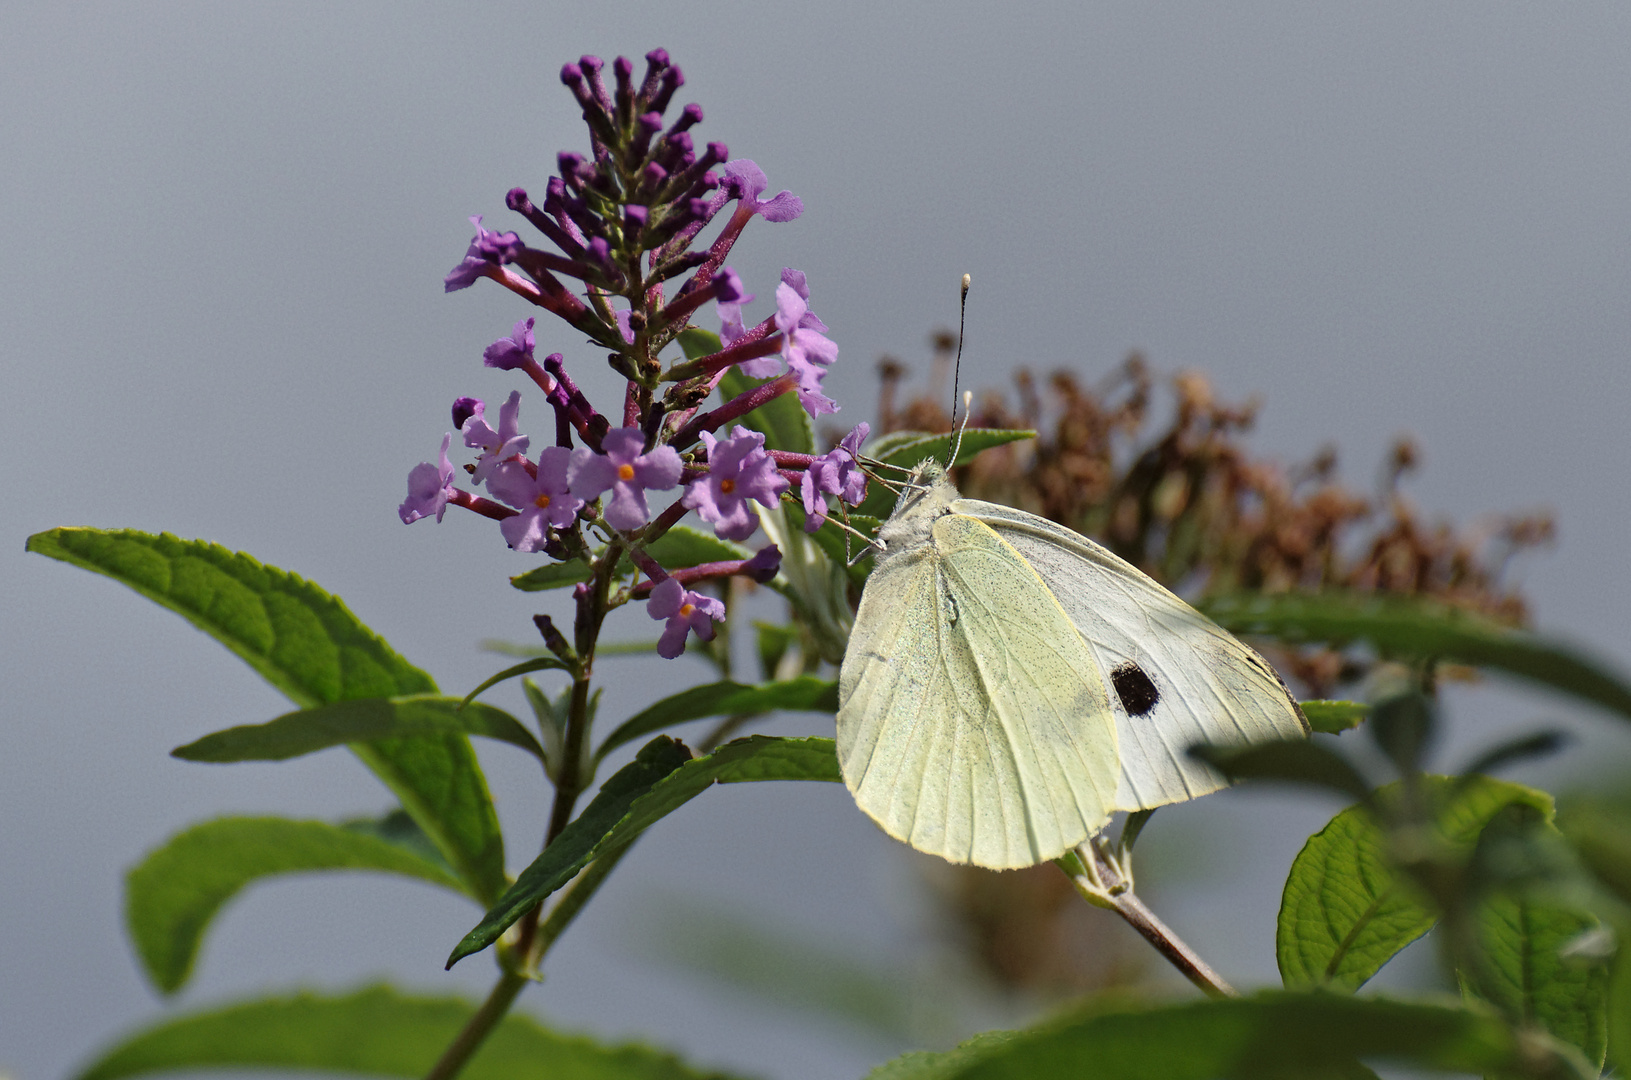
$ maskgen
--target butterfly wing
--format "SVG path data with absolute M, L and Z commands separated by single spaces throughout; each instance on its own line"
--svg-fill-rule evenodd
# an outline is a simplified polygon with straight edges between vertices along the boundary
M 841 771 L 858 804 L 890 835 L 945 859 L 995 868 L 1025 867 L 1058 856 L 1101 828 L 1111 811 L 1118 784 L 1115 722 L 1100 669 L 1064 610 L 1019 553 L 988 527 L 970 517 L 937 516 L 914 546 L 881 561 L 867 583 L 841 670 L 836 738 Z
M 1111 702 L 1119 734 L 1121 773 L 1116 809 L 1143 809 L 1188 799 L 1228 785 L 1222 775 L 1185 754 L 1192 744 L 1262 742 L 1308 735 L 1307 721 L 1280 678 L 1262 657 L 1136 568 L 1099 545 L 1062 526 L 1026 512 L 976 500 L 961 499 L 949 504 L 954 512 L 971 515 L 989 526 L 1026 560 L 1056 596 L 1112 684 Z

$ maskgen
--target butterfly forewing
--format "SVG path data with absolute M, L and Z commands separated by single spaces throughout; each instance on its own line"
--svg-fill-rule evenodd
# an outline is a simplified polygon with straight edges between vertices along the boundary
M 1185 753 L 1195 743 L 1261 742 L 1306 736 L 1307 720 L 1277 675 L 1259 655 L 1131 565 L 1100 546 L 1048 520 L 1018 510 L 976 500 L 958 499 L 948 505 L 953 513 L 970 515 L 989 526 L 1021 555 L 1055 595 L 1117 692 L 1110 695 L 1119 734 L 1121 774 L 1115 809 L 1134 810 L 1185 800 L 1227 786 L 1225 778 Z
M 1056 857 L 1104 825 L 1118 787 L 1115 721 L 1100 668 L 1059 602 L 1015 549 L 976 519 L 925 504 L 907 550 L 893 550 L 869 579 L 841 671 L 838 748 L 841 770 L 859 805 L 893 836 L 946 859 L 996 868 L 1024 866 Z

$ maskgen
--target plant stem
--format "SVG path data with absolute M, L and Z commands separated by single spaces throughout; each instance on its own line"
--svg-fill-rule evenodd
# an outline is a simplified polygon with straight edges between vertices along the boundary
M 1190 981 L 1209 996 L 1220 997 L 1239 996 L 1237 992 L 1151 911 L 1134 893 L 1131 877 L 1126 868 L 1110 855 L 1097 837 L 1077 847 L 1076 854 L 1085 869 L 1084 873 L 1070 875 L 1078 891 L 1090 903 L 1115 911 Z
M 427 1074 L 424 1080 L 450 1080 L 457 1075 L 494 1027 L 501 1021 L 518 994 L 528 981 L 524 976 L 507 971 L 500 979 L 481 1006 Z

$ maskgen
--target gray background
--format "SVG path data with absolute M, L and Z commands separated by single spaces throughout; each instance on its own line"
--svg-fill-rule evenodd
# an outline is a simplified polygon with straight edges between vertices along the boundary
M 671 49 L 708 116 L 699 133 L 753 159 L 808 207 L 796 224 L 751 226 L 731 262 L 767 298 L 782 265 L 801 268 L 843 354 L 827 384 L 851 421 L 870 417 L 879 352 L 920 359 L 927 330 L 954 319 L 957 275 L 974 274 L 966 384 L 998 385 L 1016 364 L 1102 373 L 1136 346 L 1162 371 L 1204 368 L 1226 398 L 1266 400 L 1254 446 L 1289 460 L 1334 440 L 1361 488 L 1396 433 L 1419 435 L 1427 466 L 1408 490 L 1435 515 L 1549 506 L 1562 520 L 1558 547 L 1519 566 L 1539 621 L 1630 667 L 1625 563 L 1631 174 L 1627 137 L 1631 15 L 1614 3 L 1129 4 L 130 5 L 9 3 L 0 12 L 0 347 L 12 492 L 0 534 L 4 732 L 0 769 L 0 1069 L 30 1080 L 60 1075 L 111 1035 L 160 1014 L 121 936 L 121 872 L 186 822 L 226 811 L 333 817 L 381 810 L 387 795 L 343 752 L 272 767 L 184 765 L 166 750 L 218 727 L 269 719 L 285 704 L 219 646 L 115 584 L 21 552 L 26 534 L 60 524 L 125 526 L 208 538 L 317 580 L 450 689 L 465 689 L 498 665 L 476 642 L 525 636 L 540 599 L 511 592 L 503 578 L 529 564 L 470 514 L 405 530 L 394 516 L 410 466 L 433 455 L 454 395 L 501 399 L 513 383 L 480 367 L 480 350 L 526 312 L 493 286 L 443 297 L 440 277 L 462 256 L 472 212 L 510 229 L 502 194 L 513 184 L 541 190 L 557 151 L 586 141 L 557 69 L 576 55 Z M 908 969 L 926 956 L 915 871 L 834 786 L 754 786 L 710 792 L 645 840 L 551 961 L 549 982 L 524 1002 L 564 1027 L 655 1039 L 709 1063 L 784 1077 L 851 1077 L 898 1048 L 827 1020 L 731 994 L 643 955 L 643 939 L 675 896 Z M 381 973 L 426 991 L 478 993 L 493 976 L 484 956 L 443 975 L 439 964 L 474 912 L 427 887 L 357 875 L 256 888 L 226 912 L 181 1003 L 196 1006 L 259 988 L 342 987 Z M 1147 836 L 1153 852 L 1212 850 L 1205 863 L 1156 896 L 1162 914 L 1243 986 L 1273 983 L 1273 907 L 1288 860 L 1334 806 L 1253 791 L 1163 812 Z M 1460 748 L 1546 715 L 1588 734 L 1572 760 L 1624 760 L 1614 721 L 1499 684 L 1451 695 Z M 533 772 L 502 748 L 483 747 L 519 869 L 545 809 Z M 694 660 L 613 674 L 603 715 L 615 718 L 706 673 Z M 543 317 L 538 338 L 601 388 L 596 355 Z M 614 634 L 648 634 L 636 612 Z M 807 716 L 777 730 L 822 730 Z

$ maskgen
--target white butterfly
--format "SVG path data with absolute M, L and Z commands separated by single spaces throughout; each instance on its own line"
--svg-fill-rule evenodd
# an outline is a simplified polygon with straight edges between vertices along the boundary
M 1085 537 L 1033 514 L 960 496 L 939 463 L 919 464 L 878 536 L 881 551 L 864 591 L 840 673 L 837 749 L 842 775 L 861 808 L 893 837 L 951 861 L 1001 869 L 1027 866 L 1057 857 L 1100 830 L 1114 811 L 1145 809 L 1196 797 L 1227 785 L 1225 777 L 1184 753 L 1193 743 L 1253 743 L 1308 735 L 1308 723 L 1282 681 L 1263 658 L 1131 565 Z

